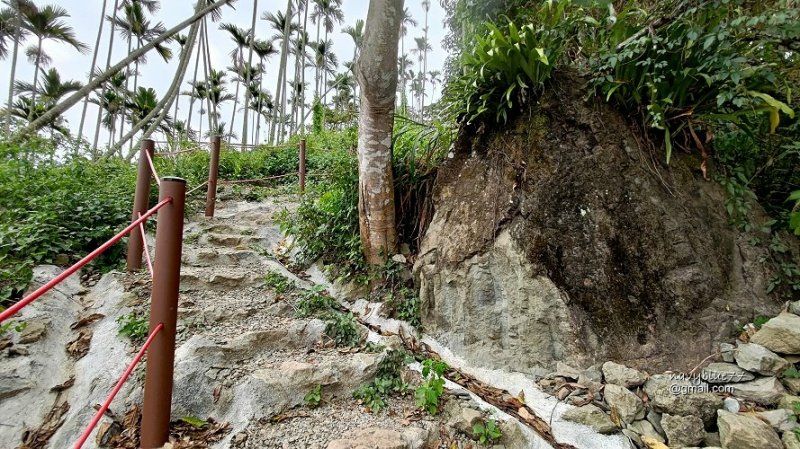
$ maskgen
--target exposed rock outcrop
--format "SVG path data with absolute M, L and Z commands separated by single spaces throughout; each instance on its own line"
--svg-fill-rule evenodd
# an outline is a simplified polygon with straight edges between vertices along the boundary
M 663 156 L 646 149 L 622 117 L 604 104 L 585 104 L 579 78 L 562 74 L 531 109 L 499 132 L 465 129 L 439 173 L 433 195 L 435 212 L 420 249 L 414 270 L 421 292 L 424 330 L 472 363 L 530 373 L 550 372 L 560 360 L 579 367 L 612 360 L 650 371 L 690 368 L 717 349 L 716 343 L 732 337 L 735 327 L 759 315 L 775 316 L 781 304 L 766 293 L 769 275 L 759 260 L 767 250 L 753 246 L 746 235 L 730 227 L 724 207 L 725 193 L 719 185 L 704 180 L 697 159 L 676 153 L 669 168 L 662 166 Z

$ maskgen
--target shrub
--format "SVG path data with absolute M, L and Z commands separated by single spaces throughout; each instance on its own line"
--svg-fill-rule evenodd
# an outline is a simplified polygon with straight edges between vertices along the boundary
M 336 311 L 332 311 L 325 316 L 326 325 L 325 334 L 334 341 L 337 346 L 346 346 L 350 347 L 357 346 L 361 341 L 361 336 L 353 313 L 344 313 Z
M 149 330 L 149 324 L 146 316 L 132 312 L 128 314 L 121 316 L 116 320 L 119 325 L 119 334 L 127 337 L 136 342 L 142 341 L 148 336 Z
M 444 392 L 444 372 L 448 369 L 448 365 L 442 361 L 430 359 L 426 359 L 422 364 L 422 375 L 425 381 L 415 391 L 416 405 L 431 415 L 438 415 L 440 399 Z
M 397 351 L 393 350 L 387 352 L 384 358 L 379 364 L 376 378 L 371 382 L 361 386 L 353 392 L 353 397 L 376 413 L 386 407 L 386 401 L 390 395 L 406 395 L 410 388 L 402 379 L 401 371 L 405 363 L 406 354 L 402 351 Z
M 473 427 L 473 432 L 481 444 L 485 444 L 494 442 L 498 440 L 502 437 L 502 432 L 493 418 L 487 422 L 483 423 L 476 423 Z
M 317 384 L 312 391 L 305 395 L 304 400 L 305 403 L 308 408 L 317 408 L 320 404 L 322 400 L 322 388 L 321 384 Z

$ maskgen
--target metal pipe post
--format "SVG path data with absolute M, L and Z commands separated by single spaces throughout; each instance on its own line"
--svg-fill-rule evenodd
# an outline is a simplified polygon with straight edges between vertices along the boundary
M 306 139 L 301 139 L 299 146 L 299 185 L 300 193 L 304 193 L 305 189 L 306 171 Z
M 207 189 L 207 196 L 205 214 L 206 217 L 212 217 L 214 216 L 219 168 L 219 158 L 221 142 L 220 136 L 213 136 L 211 143 L 211 149 L 209 169 L 209 175 Z
M 172 202 L 163 208 L 158 215 L 156 235 L 156 248 L 149 328 L 152 333 L 159 324 L 163 324 L 163 328 L 153 341 L 147 352 L 147 360 L 141 435 L 141 449 L 160 448 L 168 441 L 173 382 L 174 358 L 182 244 L 186 183 L 182 178 L 166 177 L 162 180 L 160 199 L 171 198 Z
M 142 141 L 139 159 L 132 215 L 131 221 L 135 221 L 139 218 L 139 214 L 144 214 L 148 209 L 152 173 L 148 161 L 147 152 L 152 159 L 154 152 L 154 140 L 146 139 Z M 130 234 L 128 242 L 127 255 L 127 270 L 130 272 L 139 270 L 142 266 L 143 247 L 145 243 L 144 237 L 139 229 L 134 229 Z

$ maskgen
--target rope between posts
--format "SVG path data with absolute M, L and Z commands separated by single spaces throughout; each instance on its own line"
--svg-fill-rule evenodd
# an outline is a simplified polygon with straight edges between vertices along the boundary
M 151 280 L 154 276 L 153 266 L 146 238 L 145 227 L 144 222 L 140 222 L 139 224 L 141 236 L 143 244 L 143 248 L 151 278 Z M 139 218 L 141 218 L 141 212 L 138 213 Z
M 186 194 L 186 196 L 188 196 L 208 184 L 208 181 L 204 181 L 204 182 L 188 191 Z
M 284 178 L 292 176 L 298 176 L 298 173 L 288 173 L 290 174 L 279 175 L 262 178 L 247 179 L 239 180 L 220 180 L 219 183 L 222 184 L 236 184 L 252 182 L 257 182 Z
M 144 151 L 144 155 L 145 154 L 152 173 L 158 186 L 162 185 L 161 184 L 161 180 L 155 168 L 153 161 L 149 152 L 150 151 Z
M 131 374 L 136 366 L 140 361 L 158 333 L 162 331 L 164 327 L 164 323 L 159 323 L 151 333 L 148 338 L 134 358 L 123 373 L 122 376 L 95 415 L 90 423 L 75 444 L 74 449 L 81 449 L 83 445 L 89 437 L 94 429 L 110 406 L 111 403 Z

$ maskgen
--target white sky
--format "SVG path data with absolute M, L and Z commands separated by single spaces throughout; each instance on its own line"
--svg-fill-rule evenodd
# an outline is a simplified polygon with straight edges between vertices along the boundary
M 72 15 L 65 21 L 75 29 L 79 39 L 91 47 L 95 44 L 103 0 L 34 0 L 37 5 L 56 4 L 65 8 Z M 52 64 L 66 81 L 73 79 L 84 83 L 87 81 L 92 54 L 81 55 L 70 46 L 51 42 L 45 42 L 44 49 L 53 59 Z M 366 19 L 369 0 L 343 0 L 344 23 L 329 35 L 340 64 L 339 72 L 343 70 L 342 63 L 352 58 L 353 46 L 351 38 L 340 31 L 342 27 L 355 24 L 357 19 Z M 166 63 L 154 52 L 149 53 L 146 65 L 140 65 L 139 85 L 154 88 L 161 98 L 174 76 L 178 57 L 177 43 L 171 43 L 175 56 L 170 63 Z M 428 57 L 428 71 L 441 70 L 447 55 L 441 44 L 445 36 L 444 13 L 437 0 L 432 0 L 429 15 L 429 40 L 433 48 Z M 161 21 L 169 29 L 192 15 L 194 0 L 161 0 L 161 8 L 153 22 Z M 232 65 L 228 54 L 235 47 L 227 33 L 211 26 L 210 49 L 213 68 L 219 69 Z M 234 9 L 223 7 L 223 19 L 218 23 L 233 23 L 244 29 L 250 28 L 252 18 L 253 0 L 237 0 Z M 259 18 L 256 25 L 256 36 L 265 39 L 275 34 L 260 17 L 266 11 L 275 12 L 286 9 L 286 0 L 258 0 Z M 410 29 L 405 39 L 406 52 L 415 45 L 413 38 L 423 36 L 424 11 L 419 0 L 406 0 L 405 5 L 419 23 L 418 27 Z M 33 65 L 26 60 L 23 49 L 34 42 L 30 41 L 20 50 L 16 79 L 33 81 Z M 268 61 L 265 87 L 274 95 L 280 57 L 277 55 Z M 10 58 L 1 62 L 0 79 L 2 105 L 6 103 L 11 64 Z M 78 132 L 82 102 L 64 114 L 72 133 Z M 97 107 L 90 103 L 84 133 L 90 142 L 93 138 Z M 112 66 L 127 54 L 127 44 L 117 33 L 112 58 Z M 107 23 L 101 41 L 98 65 L 104 67 L 110 29 Z M 188 97 L 180 96 L 178 119 L 185 121 L 189 102 Z M 232 101 L 221 107 L 221 120 L 230 124 Z M 185 82 L 191 80 L 194 63 L 194 56 L 181 90 L 189 90 Z M 240 135 L 243 112 L 238 112 L 234 130 Z M 310 91 L 314 88 L 314 68 L 306 73 L 306 81 L 310 80 Z M 100 136 L 100 147 L 107 143 L 107 131 L 102 128 Z M 311 39 L 316 39 L 316 28 L 309 19 L 309 32 Z M 114 1 L 109 0 L 106 15 L 111 15 Z M 198 108 L 196 103 L 193 123 L 197 124 Z M 429 84 L 427 97 L 429 102 L 433 93 Z M 235 86 L 231 85 L 228 90 L 233 93 Z M 415 62 L 417 58 L 410 54 L 410 59 Z M 434 96 L 438 99 L 439 91 Z

